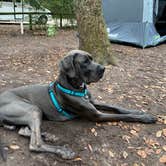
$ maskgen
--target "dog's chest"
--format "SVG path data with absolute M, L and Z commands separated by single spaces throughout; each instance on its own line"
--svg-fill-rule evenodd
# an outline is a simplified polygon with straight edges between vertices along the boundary
M 50 96 L 47 94 L 45 94 L 45 99 L 46 99 L 43 103 L 42 105 L 41 103 L 41 108 L 43 112 L 45 117 L 49 120 L 54 121 L 64 121 L 68 119 L 64 116 L 63 116 L 58 112 L 50 99 Z

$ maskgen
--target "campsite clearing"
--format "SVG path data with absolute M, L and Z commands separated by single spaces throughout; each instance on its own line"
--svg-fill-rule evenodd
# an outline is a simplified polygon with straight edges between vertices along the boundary
M 62 160 L 53 154 L 43 153 L 37 153 L 29 152 L 28 145 L 29 139 L 20 136 L 14 131 L 10 131 L 0 128 L 1 136 L 3 140 L 9 147 L 7 164 L 0 162 L 0 166 L 39 166 L 68 166 L 66 165 L 78 166 L 82 165 L 91 166 L 164 166 L 166 150 L 165 144 L 166 136 L 166 129 L 165 125 L 166 121 L 166 98 L 166 45 L 164 44 L 154 47 L 146 49 L 134 48 L 136 47 L 112 44 L 112 50 L 119 60 L 119 67 L 107 66 L 106 73 L 101 81 L 89 87 L 96 99 L 102 102 L 106 102 L 132 109 L 136 109 L 148 112 L 157 115 L 161 115 L 163 119 L 156 124 L 147 125 L 138 123 L 125 123 L 121 122 L 107 123 L 95 123 L 79 120 L 62 123 L 57 123 L 45 121 L 43 123 L 42 130 L 53 135 L 50 139 L 50 144 L 62 145 L 67 144 L 76 152 L 77 156 L 74 160 Z M 58 63 L 64 54 L 70 50 L 78 48 L 78 40 L 76 36 L 76 32 L 72 30 L 68 31 L 59 31 L 55 37 L 49 38 L 38 34 L 32 35 L 30 31 L 25 31 L 25 35 L 21 37 L 19 27 L 15 26 L 10 26 L 0 25 L 0 91 L 7 89 L 34 83 L 48 83 L 56 78 L 58 71 Z

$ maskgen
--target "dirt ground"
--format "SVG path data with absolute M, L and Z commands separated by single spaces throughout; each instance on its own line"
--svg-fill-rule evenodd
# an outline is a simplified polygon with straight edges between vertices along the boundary
M 48 140 L 51 144 L 62 145 L 67 144 L 77 155 L 74 160 L 62 160 L 53 154 L 43 153 L 42 154 L 30 152 L 28 148 L 29 139 L 19 136 L 17 132 L 4 129 L 0 126 L 0 135 L 4 142 L 8 147 L 8 158 L 6 164 L 0 160 L 0 166 L 65 166 L 69 165 L 74 166 L 79 166 L 83 165 L 88 166 L 162 166 L 166 160 L 166 69 L 166 45 L 164 44 L 152 48 L 142 49 L 129 46 L 124 46 L 116 44 L 112 44 L 112 50 L 119 60 L 119 67 L 107 66 L 105 74 L 102 80 L 95 84 L 89 86 L 89 88 L 92 92 L 97 100 L 132 109 L 136 109 L 149 112 L 153 114 L 162 116 L 163 120 L 159 120 L 158 124 L 148 124 L 116 122 L 112 123 L 94 123 L 83 120 L 78 120 L 62 123 L 57 123 L 46 121 L 43 122 L 42 131 L 49 133 L 55 137 L 52 141 Z M 26 30 L 24 37 L 19 34 L 19 27 L 13 26 L 8 26 L 0 25 L 0 90 L 2 91 L 6 89 L 34 83 L 48 83 L 56 79 L 58 71 L 58 62 L 63 55 L 70 50 L 78 48 L 78 41 L 74 30 L 59 31 L 55 37 L 49 38 L 36 33 L 34 34 Z

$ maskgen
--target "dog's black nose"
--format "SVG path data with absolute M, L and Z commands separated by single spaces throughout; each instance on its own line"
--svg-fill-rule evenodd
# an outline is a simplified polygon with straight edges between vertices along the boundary
M 101 66 L 101 70 L 103 74 L 105 70 L 105 67 L 103 66 Z
M 98 65 L 98 70 L 99 74 L 103 74 L 105 70 L 105 67 L 101 65 Z

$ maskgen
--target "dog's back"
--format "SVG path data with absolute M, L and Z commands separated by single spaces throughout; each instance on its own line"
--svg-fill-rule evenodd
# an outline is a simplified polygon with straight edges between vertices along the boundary
M 5 104 L 7 104 L 11 102 L 12 101 L 22 101 L 27 102 L 31 104 L 39 105 L 43 103 L 47 96 L 46 96 L 48 92 L 48 87 L 47 85 L 43 85 L 38 84 L 34 85 L 29 85 L 16 88 L 12 89 L 10 89 L 1 93 L 0 94 L 0 107 L 1 107 Z M 41 103 L 39 103 L 37 102 L 41 101 Z M 40 97 L 40 100 L 39 99 Z

